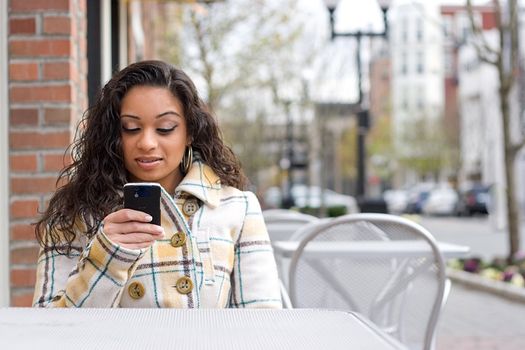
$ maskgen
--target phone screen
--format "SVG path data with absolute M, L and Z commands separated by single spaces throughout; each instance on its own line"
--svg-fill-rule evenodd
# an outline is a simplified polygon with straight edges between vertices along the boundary
M 152 223 L 160 226 L 160 198 L 161 192 L 160 185 L 156 183 L 129 183 L 124 185 L 124 207 L 130 209 L 141 211 L 152 216 Z

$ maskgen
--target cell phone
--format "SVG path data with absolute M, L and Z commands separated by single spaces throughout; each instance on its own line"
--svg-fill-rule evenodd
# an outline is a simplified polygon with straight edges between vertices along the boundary
M 152 223 L 160 226 L 160 204 L 161 188 L 158 183 L 128 183 L 124 185 L 124 207 L 130 209 L 141 211 L 148 214 L 153 218 L 151 222 Z

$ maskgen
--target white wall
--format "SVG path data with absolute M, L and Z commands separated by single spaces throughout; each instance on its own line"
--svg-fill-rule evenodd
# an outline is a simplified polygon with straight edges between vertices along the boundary
M 7 46 L 8 24 L 8 1 L 1 1 L 0 4 L 0 307 L 9 305 L 10 290 L 9 277 L 9 185 L 8 178 L 9 180 L 8 161 L 9 157 L 8 112 L 8 63 Z

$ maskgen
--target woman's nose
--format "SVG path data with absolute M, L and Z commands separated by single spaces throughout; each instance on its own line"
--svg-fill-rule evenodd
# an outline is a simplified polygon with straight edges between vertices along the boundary
M 156 148 L 157 144 L 156 135 L 152 132 L 145 130 L 141 135 L 137 143 L 137 147 L 140 149 L 148 151 Z

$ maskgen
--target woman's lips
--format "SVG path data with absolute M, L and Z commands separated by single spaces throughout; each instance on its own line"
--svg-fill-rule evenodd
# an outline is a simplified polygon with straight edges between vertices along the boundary
M 154 168 L 159 165 L 162 160 L 162 158 L 137 158 L 136 161 L 139 167 L 145 170 L 149 170 Z

